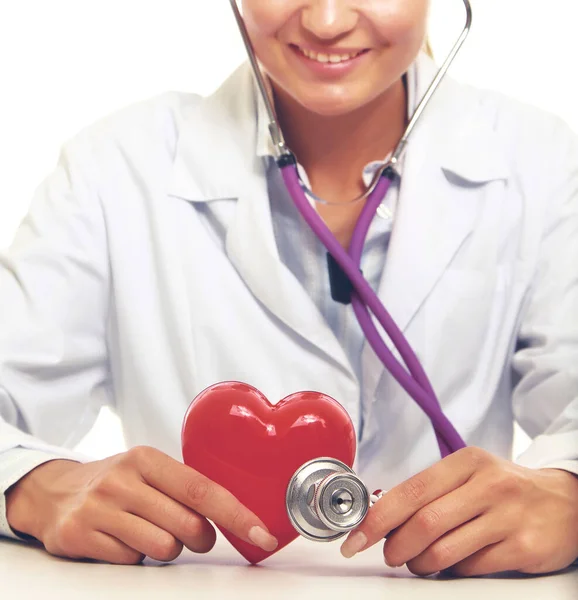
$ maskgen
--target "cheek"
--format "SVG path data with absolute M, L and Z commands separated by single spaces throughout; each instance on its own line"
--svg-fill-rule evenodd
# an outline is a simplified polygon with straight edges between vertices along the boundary
M 252 38 L 274 37 L 295 10 L 295 2 L 284 0 L 243 0 L 242 5 L 243 17 L 247 28 Z
M 382 69 L 394 78 L 400 76 L 411 64 L 421 49 L 427 29 L 429 1 L 423 0 L 399 0 L 387 1 L 371 3 L 371 14 L 367 15 L 376 37 L 387 51 L 381 54 L 375 64 L 375 68 Z
M 283 41 L 284 33 L 288 28 L 288 23 L 294 21 L 298 8 L 302 4 L 301 0 L 243 0 L 243 18 L 255 53 L 266 73 L 276 80 L 286 80 L 288 71 L 285 58 L 283 54 L 285 50 Z
M 377 2 L 372 5 L 370 19 L 371 25 L 375 30 L 380 39 L 387 45 L 393 46 L 398 45 L 408 45 L 421 44 L 426 32 L 429 2 L 424 0 L 397 0 L 390 2 Z

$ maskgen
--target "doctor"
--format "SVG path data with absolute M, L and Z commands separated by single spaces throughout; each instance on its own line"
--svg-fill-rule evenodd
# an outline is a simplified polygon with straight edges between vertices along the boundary
M 58 166 L 40 187 L 11 248 L 0 257 L 0 535 L 40 541 L 52 554 L 134 564 L 146 555 L 163 560 L 175 559 L 184 545 L 196 552 L 210 551 L 216 537 L 209 519 L 269 551 L 277 545 L 261 521 L 226 491 L 180 463 L 179 431 L 186 408 L 198 392 L 217 381 L 237 379 L 259 387 L 273 402 L 296 390 L 315 389 L 333 396 L 347 408 L 358 430 L 357 471 L 370 487 L 390 489 L 341 548 L 347 558 L 385 538 L 384 560 L 423 575 L 447 569 L 464 576 L 510 570 L 544 574 L 570 565 L 578 554 L 578 140 L 561 121 L 501 96 L 446 80 L 412 138 L 401 169 L 401 186 L 395 185 L 372 226 L 362 262 L 365 274 L 418 354 L 445 412 L 470 447 L 441 460 L 429 421 L 383 368 L 365 341 L 349 307 L 331 301 L 324 251 L 292 206 L 274 163 L 264 111 L 247 64 L 207 100 L 192 94 L 169 93 L 121 111 L 84 130 L 64 145 Z M 315 194 L 333 201 L 315 208 L 345 248 L 363 204 L 345 202 L 363 190 L 376 164 L 390 153 L 437 69 L 423 48 L 429 0 L 243 0 L 248 31 L 270 83 L 281 128 Z M 89 461 L 69 450 L 90 428 L 102 404 L 110 404 L 121 417 L 130 451 L 101 461 Z M 513 463 L 511 453 L 514 420 L 534 438 L 530 448 Z

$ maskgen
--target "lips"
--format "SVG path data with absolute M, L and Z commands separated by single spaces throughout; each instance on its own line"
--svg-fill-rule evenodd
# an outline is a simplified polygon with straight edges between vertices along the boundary
M 370 49 L 351 48 L 347 49 L 335 48 L 328 49 L 310 48 L 290 43 L 287 47 L 291 56 L 291 61 L 301 73 L 308 73 L 310 77 L 312 74 L 316 80 L 333 81 L 339 80 L 357 70 L 362 64 L 366 62 L 366 57 L 370 55 Z

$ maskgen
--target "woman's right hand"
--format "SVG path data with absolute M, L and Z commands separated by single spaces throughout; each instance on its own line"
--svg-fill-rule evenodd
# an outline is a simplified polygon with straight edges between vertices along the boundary
M 267 551 L 274 551 L 278 542 L 267 530 L 263 522 L 225 489 L 189 467 L 150 447 L 136 447 L 126 452 L 103 460 L 82 464 L 65 460 L 55 460 L 39 466 L 10 488 L 7 494 L 7 519 L 13 530 L 37 538 L 50 554 L 71 558 L 87 558 L 120 564 L 138 564 L 145 556 L 162 561 L 173 561 L 185 546 L 194 552 L 205 553 L 213 548 L 216 538 L 216 533 L 208 518 L 240 538 Z

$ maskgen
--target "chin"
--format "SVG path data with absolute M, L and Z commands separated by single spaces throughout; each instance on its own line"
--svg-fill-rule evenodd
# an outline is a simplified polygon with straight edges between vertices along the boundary
M 326 92 L 314 94 L 306 93 L 301 94 L 297 93 L 292 95 L 293 99 L 305 109 L 309 112 L 322 117 L 339 117 L 354 112 L 370 102 L 370 99 L 362 98 L 356 95 L 349 92 L 334 94 L 330 92 Z
M 322 117 L 337 117 L 349 114 L 362 107 L 364 103 L 360 103 L 350 100 L 329 101 L 327 99 L 318 101 L 304 102 L 303 105 L 308 111 Z

